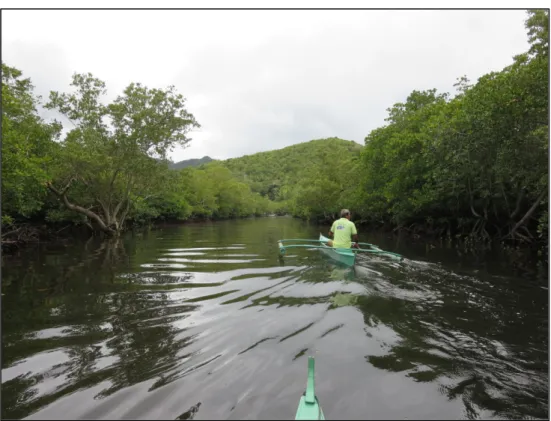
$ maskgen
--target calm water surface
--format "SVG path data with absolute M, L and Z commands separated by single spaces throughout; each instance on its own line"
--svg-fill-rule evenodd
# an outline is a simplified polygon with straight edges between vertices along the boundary
M 308 354 L 316 357 L 317 393 L 327 419 L 467 419 L 548 418 L 549 375 L 548 370 L 548 277 L 546 269 L 515 270 L 508 262 L 489 256 L 475 261 L 446 248 L 427 249 L 425 243 L 411 244 L 360 232 L 360 238 L 408 257 L 403 263 L 363 257 L 354 270 L 338 266 L 317 250 L 289 249 L 283 261 L 278 256 L 278 238 L 316 238 L 321 228 L 284 217 L 162 227 L 139 235 L 129 234 L 117 241 L 77 240 L 25 249 L 15 256 L 5 256 L 2 265 L 2 418 L 61 419 L 293 419 L 300 394 L 304 391 Z

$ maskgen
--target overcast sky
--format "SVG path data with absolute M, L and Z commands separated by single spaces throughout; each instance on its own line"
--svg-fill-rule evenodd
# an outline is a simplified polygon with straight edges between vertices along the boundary
M 130 82 L 140 82 L 151 88 L 164 88 L 172 84 L 188 99 L 187 108 L 203 127 L 191 133 L 192 145 L 171 155 L 175 161 L 208 155 L 218 160 L 279 148 L 314 139 L 336 136 L 363 144 L 365 135 L 384 124 L 387 108 L 404 100 L 412 90 L 436 89 L 454 93 L 453 83 L 463 74 L 473 81 L 491 71 L 498 71 L 512 62 L 512 57 L 528 49 L 525 25 L 526 12 L 517 10 L 474 10 L 462 11 L 440 10 L 269 11 L 173 10 L 133 11 L 3 10 L 2 15 L 2 61 L 17 68 L 33 81 L 37 93 L 47 98 L 50 90 L 66 91 L 73 72 L 90 72 L 107 83 L 109 99 L 116 97 Z

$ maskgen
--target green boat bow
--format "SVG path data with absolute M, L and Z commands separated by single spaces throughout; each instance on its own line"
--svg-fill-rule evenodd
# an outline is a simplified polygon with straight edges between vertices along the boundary
M 325 420 L 325 418 L 317 397 L 315 393 L 315 378 L 314 374 L 315 368 L 315 361 L 314 357 L 308 357 L 308 375 L 306 391 L 300 399 L 296 413 L 295 420 Z

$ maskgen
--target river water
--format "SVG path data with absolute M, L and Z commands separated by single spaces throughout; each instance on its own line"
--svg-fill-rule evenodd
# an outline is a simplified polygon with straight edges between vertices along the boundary
M 402 263 L 380 258 L 360 258 L 355 269 L 339 266 L 318 250 L 290 249 L 282 260 L 278 255 L 278 238 L 314 238 L 328 229 L 285 217 L 276 217 L 161 227 L 141 233 L 129 233 L 117 241 L 73 240 L 27 248 L 12 256 L 4 256 L 2 267 L 2 418 L 61 419 L 294 419 L 298 401 L 305 387 L 308 355 L 316 357 L 316 391 L 327 419 L 473 419 L 548 418 L 549 375 L 548 366 L 548 268 L 532 265 L 522 268 L 507 259 L 490 255 L 475 258 L 453 249 L 360 232 L 360 239 L 406 256 Z

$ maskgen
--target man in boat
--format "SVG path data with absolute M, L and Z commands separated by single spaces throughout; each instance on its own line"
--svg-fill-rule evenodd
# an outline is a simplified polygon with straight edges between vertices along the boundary
M 340 213 L 341 218 L 333 222 L 330 232 L 329 233 L 329 238 L 333 238 L 327 244 L 328 246 L 336 248 L 359 248 L 357 230 L 354 223 L 350 221 L 351 215 L 349 209 L 342 209 Z M 353 240 L 354 244 L 351 244 Z

